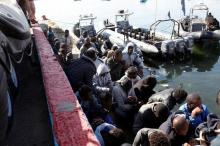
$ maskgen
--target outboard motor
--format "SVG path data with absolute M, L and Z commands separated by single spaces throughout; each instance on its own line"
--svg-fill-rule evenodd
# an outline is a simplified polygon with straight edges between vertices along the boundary
M 175 55 L 175 43 L 171 40 L 165 40 L 167 41 L 162 41 L 161 48 L 162 55 L 163 54 L 165 54 L 167 58 L 168 59 L 173 58 Z
M 192 36 L 187 36 L 183 38 L 185 39 L 184 40 L 186 45 L 187 53 L 191 54 L 192 52 L 192 48 L 194 44 L 194 41 Z
M 175 46 L 175 50 L 177 59 L 178 58 L 180 58 L 180 60 L 183 60 L 186 52 L 186 45 L 184 39 L 176 39 L 174 40 Z

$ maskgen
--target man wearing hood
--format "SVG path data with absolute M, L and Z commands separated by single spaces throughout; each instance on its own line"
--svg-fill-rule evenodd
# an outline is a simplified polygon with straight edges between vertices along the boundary
M 131 80 L 132 82 L 132 88 L 134 84 L 135 84 L 141 79 L 138 75 L 138 70 L 135 66 L 131 66 L 125 71 L 125 75 L 117 82 L 120 82 L 120 80 L 124 80 L 122 79 L 127 78 Z
M 84 55 L 83 55 L 78 59 L 74 61 L 73 60 L 69 66 L 68 65 L 67 71 L 66 73 L 71 85 L 75 92 L 78 91 L 79 88 L 81 84 L 85 84 L 92 88 L 93 88 L 93 76 L 95 75 L 96 71 L 96 67 L 94 63 L 94 62 L 96 59 L 97 58 L 96 53 L 93 49 L 90 49 L 86 51 Z
M 144 67 L 142 59 L 138 56 L 138 54 L 134 52 L 134 48 L 135 48 L 134 44 L 131 42 L 129 42 L 123 51 L 123 60 L 125 61 L 125 65 L 127 69 L 128 68 L 131 66 L 137 66 L 138 70 L 141 74 L 142 76 L 143 74 L 143 65 Z
M 96 93 L 96 94 L 100 95 L 98 94 L 105 92 L 110 92 L 112 90 L 113 84 L 111 78 L 111 76 L 109 72 L 110 71 L 107 65 L 103 64 L 100 64 L 97 69 L 97 73 L 94 75 L 93 80 L 93 85 L 95 89 Z
M 123 78 L 125 79 L 121 80 L 119 84 L 113 87 L 112 95 L 113 97 L 113 102 L 115 102 L 116 106 L 115 111 L 116 115 L 117 115 L 123 119 L 132 119 L 134 115 L 136 106 L 135 104 L 137 100 L 136 99 L 135 95 L 131 95 L 130 93 L 131 93 L 130 91 L 132 87 L 132 82 L 127 78 Z

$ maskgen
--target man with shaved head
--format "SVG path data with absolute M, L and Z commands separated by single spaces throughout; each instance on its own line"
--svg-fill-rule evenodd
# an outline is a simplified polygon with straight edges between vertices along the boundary
M 191 137 L 191 128 L 188 121 L 187 116 L 182 111 L 178 111 L 169 116 L 169 118 L 158 128 L 161 130 L 167 135 L 170 141 L 172 146 L 181 146 L 185 143 L 188 142 Z
M 202 105 L 202 101 L 200 97 L 197 93 L 193 93 L 188 95 L 186 101 L 187 99 L 187 103 L 186 103 L 179 108 L 179 110 L 182 110 L 186 115 L 187 116 L 189 117 L 190 123 L 191 124 L 193 128 L 195 128 L 201 123 L 205 122 L 207 120 L 207 116 L 209 113 L 208 109 L 203 103 Z

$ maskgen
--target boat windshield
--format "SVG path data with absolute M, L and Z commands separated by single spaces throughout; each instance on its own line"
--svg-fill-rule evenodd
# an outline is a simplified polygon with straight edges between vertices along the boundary
M 209 10 L 207 6 L 203 4 L 198 4 L 200 5 L 195 5 L 191 10 L 191 18 L 202 18 L 203 20 L 207 17 Z
M 157 28 L 154 28 L 155 33 L 155 37 L 159 37 L 163 36 L 164 39 L 169 39 L 176 36 L 172 36 L 173 34 L 174 25 L 172 21 L 164 21 L 160 23 L 155 27 Z
M 207 16 L 208 12 L 205 10 L 198 10 L 194 11 L 192 16 L 190 17 L 193 18 L 199 18 L 203 20 L 205 20 L 205 19 Z
M 192 32 L 196 32 L 205 30 L 206 29 L 206 25 L 203 23 L 196 23 L 192 24 Z
M 80 25 L 81 27 L 91 25 L 93 25 L 93 20 L 89 19 L 88 20 L 84 20 L 80 21 Z

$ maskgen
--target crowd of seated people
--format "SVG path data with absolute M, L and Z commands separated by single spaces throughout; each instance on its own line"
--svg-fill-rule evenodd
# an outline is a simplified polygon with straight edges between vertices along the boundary
M 207 107 L 202 102 L 202 98 L 196 93 L 192 93 L 188 94 L 183 88 L 169 88 L 158 92 L 154 89 L 157 84 L 157 78 L 153 75 L 149 75 L 143 78 L 143 63 L 142 59 L 134 50 L 135 44 L 129 43 L 124 49 L 120 46 L 110 44 L 105 53 L 100 52 L 96 47 L 98 42 L 92 41 L 84 32 L 79 43 L 80 49 L 80 58 L 72 60 L 67 54 L 72 54 L 68 50 L 68 45 L 61 43 L 55 39 L 53 46 L 54 53 L 58 56 L 58 59 L 65 71 L 71 85 L 87 118 L 91 125 L 97 138 L 102 146 L 190 146 L 198 145 L 202 143 L 207 145 L 218 146 L 211 143 L 204 138 L 199 140 L 195 132 L 203 123 L 203 128 L 210 124 L 204 124 L 210 114 Z M 217 115 L 213 125 L 220 124 L 220 120 Z M 214 131 L 218 130 L 220 126 L 215 126 Z M 217 131 L 215 136 L 218 141 Z M 128 133 L 130 133 L 130 138 L 127 138 Z M 219 103 L 219 96 L 216 101 Z

